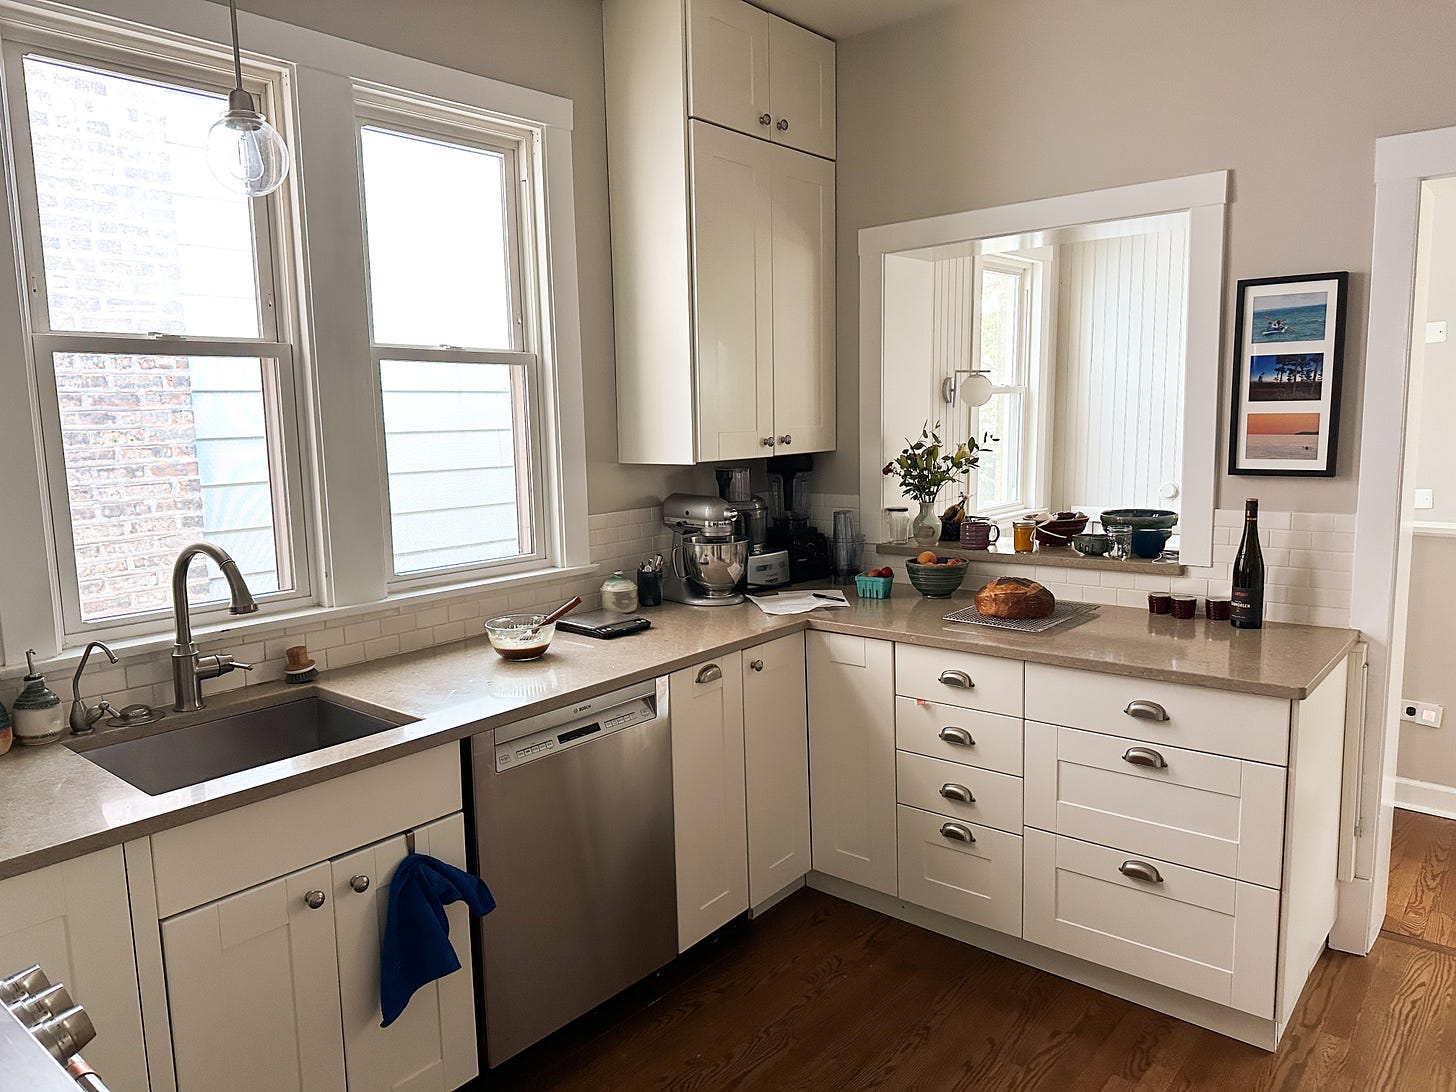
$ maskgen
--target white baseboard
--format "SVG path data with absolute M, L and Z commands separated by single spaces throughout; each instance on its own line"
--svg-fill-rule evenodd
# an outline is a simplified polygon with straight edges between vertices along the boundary
M 1395 806 L 1408 810 L 1450 819 L 1456 819 L 1456 787 L 1405 778 L 1397 776 L 1395 786 Z
M 977 926 L 819 872 L 811 872 L 806 883 L 809 887 L 1021 963 L 1236 1039 L 1267 1051 L 1275 1051 L 1284 1029 L 1272 1019 L 1263 1019 L 1049 949 L 1016 937 Z

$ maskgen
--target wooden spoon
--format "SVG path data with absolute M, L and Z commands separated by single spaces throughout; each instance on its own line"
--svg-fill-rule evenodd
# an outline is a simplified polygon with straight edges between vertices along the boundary
M 577 607 L 581 605 L 582 601 L 580 597 L 574 597 L 548 615 L 536 626 L 532 628 L 527 636 L 528 638 L 536 635 L 543 628 L 558 621 Z

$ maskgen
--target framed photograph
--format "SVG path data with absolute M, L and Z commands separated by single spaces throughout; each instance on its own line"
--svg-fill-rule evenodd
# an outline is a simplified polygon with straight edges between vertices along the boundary
M 1234 475 L 1333 476 L 1335 471 L 1348 271 L 1290 277 L 1240 280 L 1237 287 L 1236 338 L 1228 473 Z

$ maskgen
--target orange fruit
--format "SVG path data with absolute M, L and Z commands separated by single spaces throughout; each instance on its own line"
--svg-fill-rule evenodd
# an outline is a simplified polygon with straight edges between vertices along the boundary
M 918 564 L 933 564 L 937 563 L 937 555 L 932 551 L 923 551 L 915 559 Z

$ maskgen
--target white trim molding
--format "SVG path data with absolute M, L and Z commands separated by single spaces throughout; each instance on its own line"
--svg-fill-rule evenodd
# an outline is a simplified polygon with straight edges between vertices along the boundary
M 1397 794 L 1396 757 L 1399 737 L 1397 707 L 1402 686 L 1413 506 L 1406 494 L 1414 451 L 1407 441 L 1413 377 L 1410 365 L 1424 181 L 1456 173 L 1456 127 L 1378 138 L 1375 151 L 1375 205 L 1358 490 L 1354 566 L 1360 577 L 1352 589 L 1351 623 L 1369 642 L 1369 685 L 1365 714 L 1353 879 L 1340 884 L 1340 908 L 1330 945 L 1344 951 L 1366 953 L 1373 946 L 1385 917 L 1393 814 Z
M 1456 821 L 1456 787 L 1401 777 L 1396 777 L 1394 807 Z
M 1456 537 L 1456 522 L 1422 521 L 1413 521 L 1411 528 L 1413 534 L 1419 536 Z
M 870 541 L 883 540 L 882 475 L 884 314 L 885 268 L 896 255 L 1006 236 L 1059 230 L 1084 224 L 1176 213 L 1188 215 L 1188 272 L 1182 485 L 1181 553 L 1184 564 L 1203 567 L 1213 564 L 1215 488 L 1222 452 L 1218 413 L 1222 384 L 1222 305 L 1229 171 L 1213 172 L 864 228 L 859 231 L 860 411 L 860 484 L 862 525 Z

